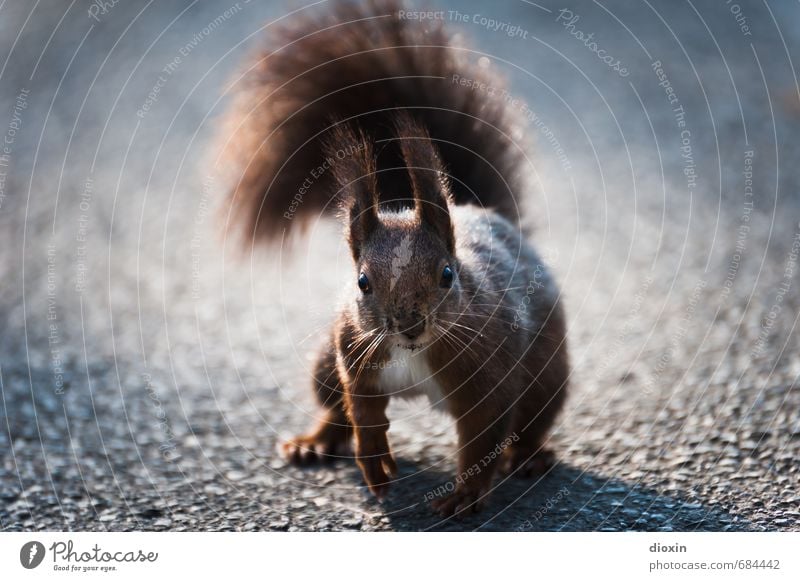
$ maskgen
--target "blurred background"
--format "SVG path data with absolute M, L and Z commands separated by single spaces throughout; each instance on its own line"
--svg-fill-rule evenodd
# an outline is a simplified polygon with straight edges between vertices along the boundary
M 334 221 L 323 220 L 294 248 L 243 254 L 223 230 L 225 182 L 213 140 L 243 59 L 278 20 L 295 10 L 324 11 L 326 2 L 104 2 L 40 0 L 0 3 L 0 522 L 1 530 L 452 530 L 800 530 L 800 411 L 798 333 L 800 222 L 800 91 L 795 64 L 800 63 L 800 4 L 793 2 L 572 1 L 434 2 L 451 28 L 510 80 L 511 91 L 528 105 L 535 189 L 527 201 L 536 243 L 562 285 L 569 319 L 574 388 L 552 440 L 561 462 L 545 479 L 499 482 L 489 510 L 461 523 L 433 517 L 422 497 L 451 478 L 455 470 L 453 421 L 416 404 L 391 405 L 392 435 L 402 474 L 384 507 L 365 495 L 357 468 L 347 463 L 310 471 L 287 466 L 274 451 L 279 437 L 306 429 L 317 413 L 309 386 L 310 356 L 332 318 L 343 277 L 351 276 L 350 257 Z

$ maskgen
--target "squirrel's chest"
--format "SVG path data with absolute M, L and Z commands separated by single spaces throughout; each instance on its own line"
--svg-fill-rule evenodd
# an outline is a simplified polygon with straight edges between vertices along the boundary
M 389 356 L 380 372 L 378 385 L 384 394 L 405 399 L 426 396 L 433 407 L 442 411 L 446 411 L 444 396 L 439 380 L 430 365 L 425 351 L 415 351 L 394 347 L 389 349 Z

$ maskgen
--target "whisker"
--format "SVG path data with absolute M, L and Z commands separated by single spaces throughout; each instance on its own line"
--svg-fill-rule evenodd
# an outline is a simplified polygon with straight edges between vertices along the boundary
M 380 334 L 375 337 L 372 340 L 359 356 L 355 359 L 348 369 L 348 370 L 352 370 L 359 361 L 364 358 L 364 357 L 375 344 L 382 339 L 382 334 Z
M 449 339 L 451 345 L 456 349 L 460 350 L 460 354 L 464 353 L 470 356 L 473 362 L 478 362 L 478 353 L 468 344 L 463 340 L 455 335 L 449 330 L 439 325 L 436 326 L 442 334 L 441 336 Z
M 472 317 L 476 317 L 492 319 L 497 319 L 501 321 L 506 321 L 511 319 L 504 318 L 505 313 L 492 313 L 488 314 L 482 313 L 462 313 L 441 311 L 437 314 L 448 315 L 455 315 L 459 319 L 467 318 Z
M 318 336 L 321 330 L 325 328 L 330 326 L 331 324 L 330 322 L 326 322 L 316 327 L 310 334 L 306 336 L 298 342 L 298 345 L 301 345 L 307 341 L 314 336 Z
M 519 286 L 507 287 L 501 289 L 489 290 L 476 289 L 475 291 L 461 289 L 462 294 L 470 294 L 474 295 L 483 294 L 493 294 L 509 292 L 510 291 L 522 289 L 527 287 L 527 285 L 523 285 Z
M 376 337 L 370 345 L 362 356 L 368 354 L 364 361 L 368 363 L 375 352 L 380 345 L 383 339 L 387 335 L 385 330 Z M 353 383 L 357 383 L 360 376 L 364 369 L 363 363 L 358 370 L 355 378 Z
M 475 333 L 479 336 L 483 334 L 478 330 L 464 324 L 453 321 L 445 321 L 450 325 L 456 326 Z
M 466 304 L 469 307 L 486 307 L 494 309 L 499 309 L 513 311 L 517 311 L 519 307 L 513 307 L 499 303 L 475 303 L 471 302 Z M 469 311 L 464 310 L 463 314 L 469 314 Z

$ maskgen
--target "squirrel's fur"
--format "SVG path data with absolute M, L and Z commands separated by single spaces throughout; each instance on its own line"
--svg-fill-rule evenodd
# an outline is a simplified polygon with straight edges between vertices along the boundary
M 339 3 L 318 20 L 305 15 L 269 32 L 269 47 L 253 61 L 230 118 L 229 143 L 236 145 L 240 177 L 230 195 L 235 218 L 253 240 L 275 240 L 293 225 L 340 207 L 355 265 L 354 284 L 317 361 L 314 384 L 327 418 L 310 433 L 283 444 L 283 451 L 296 462 L 340 456 L 353 438 L 356 459 L 371 491 L 382 497 L 396 469 L 388 441 L 386 408 L 390 397 L 427 394 L 433 404 L 455 416 L 458 433 L 458 472 L 454 494 L 431 502 L 444 515 L 478 509 L 488 495 L 496 467 L 524 475 L 549 469 L 546 437 L 564 400 L 569 376 L 564 319 L 557 286 L 520 229 L 518 200 L 530 189 L 525 180 L 526 150 L 509 137 L 515 124 L 501 102 L 491 97 L 486 87 L 501 90 L 502 82 L 474 63 L 476 54 L 454 47 L 443 27 L 398 18 L 399 5 L 392 1 L 366 3 Z M 479 90 L 453 81 L 454 76 L 485 84 Z
M 226 125 L 226 163 L 238 171 L 230 202 L 233 228 L 240 229 L 248 244 L 252 238 L 278 238 L 297 224 L 338 208 L 330 197 L 336 192 L 330 171 L 315 178 L 311 171 L 325 162 L 323 146 L 337 122 L 356 122 L 374 143 L 379 171 L 403 165 L 396 147 L 382 141 L 393 137 L 394 112 L 404 109 L 411 111 L 435 141 L 444 166 L 451 172 L 453 201 L 494 208 L 514 224 L 519 220 L 516 193 L 530 189 L 523 178 L 529 167 L 519 112 L 508 109 L 499 94 L 505 82 L 487 68 L 478 65 L 482 53 L 453 46 L 450 36 L 438 21 L 422 23 L 398 19 L 399 1 L 327 2 L 323 10 L 308 9 L 266 29 L 265 45 L 249 60 Z M 398 172 L 382 172 L 379 176 L 382 200 L 407 197 L 407 185 Z M 310 185 L 298 197 L 298 190 L 309 181 Z M 471 86 L 459 84 L 464 78 Z

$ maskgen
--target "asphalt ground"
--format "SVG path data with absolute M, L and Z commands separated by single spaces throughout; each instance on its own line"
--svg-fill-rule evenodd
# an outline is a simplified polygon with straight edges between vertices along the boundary
M 536 189 L 525 201 L 536 244 L 562 284 L 574 371 L 571 395 L 551 440 L 559 462 L 548 475 L 534 480 L 498 479 L 488 509 L 460 522 L 434 516 L 425 499 L 455 476 L 455 434 L 452 420 L 428 409 L 426 402 L 391 404 L 391 435 L 401 470 L 384 505 L 369 498 L 356 466 L 344 461 L 318 469 L 289 467 L 274 451 L 279 438 L 305 430 L 318 412 L 309 387 L 310 357 L 334 314 L 342 278 L 350 275 L 349 255 L 336 224 L 324 218 L 295 246 L 241 255 L 224 236 L 215 215 L 224 193 L 212 139 L 235 68 L 273 21 L 302 4 L 264 3 L 120 2 L 102 11 L 97 3 L 45 1 L 0 4 L 0 214 L 0 529 L 10 530 L 800 530 L 800 405 L 798 339 L 800 216 L 800 96 L 794 63 L 800 62 L 800 5 L 795 3 L 553 2 L 445 3 L 445 17 L 509 79 L 514 92 L 529 105 Z

